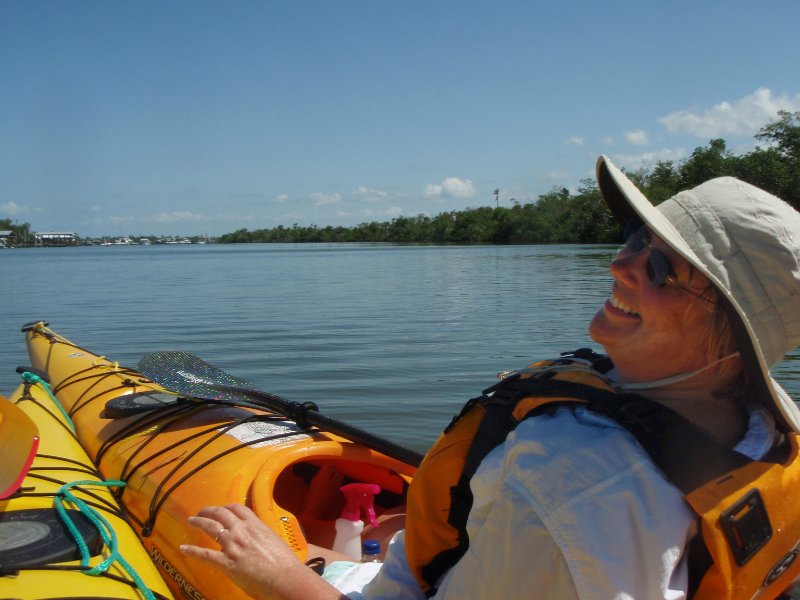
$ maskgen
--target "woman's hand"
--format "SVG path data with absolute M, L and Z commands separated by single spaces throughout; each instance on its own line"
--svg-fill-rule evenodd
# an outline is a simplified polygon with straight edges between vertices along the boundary
M 250 509 L 242 505 L 230 505 L 222 507 L 207 507 L 189 519 L 189 523 L 205 532 L 220 548 L 219 550 L 191 545 L 181 545 L 180 550 L 184 553 L 221 568 L 241 589 L 254 598 L 261 599 L 275 598 L 289 600 L 339 598 L 341 594 L 300 561 L 288 545 L 262 522 Z

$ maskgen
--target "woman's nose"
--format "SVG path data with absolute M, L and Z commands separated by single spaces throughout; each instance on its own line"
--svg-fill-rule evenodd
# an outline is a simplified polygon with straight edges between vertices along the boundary
M 626 283 L 629 286 L 634 286 L 642 281 L 645 271 L 645 262 L 647 259 L 647 252 L 643 250 L 636 252 L 631 251 L 628 247 L 622 247 L 611 263 L 609 269 L 613 278 L 618 281 Z

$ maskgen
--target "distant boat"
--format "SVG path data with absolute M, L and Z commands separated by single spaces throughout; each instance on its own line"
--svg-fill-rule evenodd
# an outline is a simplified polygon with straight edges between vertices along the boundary
M 151 240 L 147 238 L 140 238 L 139 240 L 139 244 L 142 245 L 149 245 L 151 244 Z

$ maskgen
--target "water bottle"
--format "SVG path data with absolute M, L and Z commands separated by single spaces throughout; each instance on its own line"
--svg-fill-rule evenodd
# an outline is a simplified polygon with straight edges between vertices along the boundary
M 363 540 L 362 547 L 362 554 L 361 563 L 380 563 L 381 546 L 379 541 L 374 539 Z

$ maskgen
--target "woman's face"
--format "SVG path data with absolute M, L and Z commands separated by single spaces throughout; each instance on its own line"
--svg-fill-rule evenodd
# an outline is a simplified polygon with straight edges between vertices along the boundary
M 697 369 L 709 363 L 707 340 L 716 303 L 697 298 L 710 283 L 706 277 L 690 268 L 688 263 L 656 237 L 651 236 L 651 245 L 665 255 L 675 273 L 677 285 L 668 283 L 660 287 L 651 283 L 646 269 L 650 249 L 646 246 L 635 252 L 626 244 L 609 267 L 614 280 L 611 296 L 593 318 L 589 328 L 592 338 L 603 346 L 615 365 L 621 381 L 631 383 L 657 380 Z

